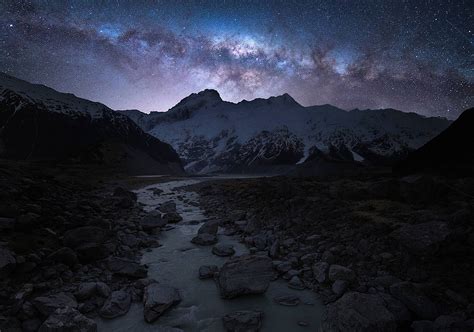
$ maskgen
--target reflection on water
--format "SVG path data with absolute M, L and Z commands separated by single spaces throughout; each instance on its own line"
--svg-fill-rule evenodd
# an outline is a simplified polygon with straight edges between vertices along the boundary
M 205 180 L 205 178 L 174 181 L 148 186 L 137 191 L 139 202 L 145 204 L 144 209 L 148 211 L 153 210 L 163 202 L 170 200 L 174 200 L 183 219 L 174 229 L 161 233 L 158 238 L 162 246 L 144 254 L 141 262 L 149 266 L 148 276 L 164 284 L 168 284 L 179 289 L 183 300 L 180 304 L 167 312 L 153 324 L 145 323 L 143 317 L 143 305 L 134 304 L 127 315 L 113 320 L 98 320 L 99 331 L 173 331 L 167 328 L 174 327 L 187 331 L 223 331 L 222 316 L 233 311 L 255 309 L 263 311 L 265 315 L 262 331 L 317 331 L 323 310 L 323 306 L 316 298 L 314 293 L 308 290 L 299 291 L 288 288 L 286 282 L 280 280 L 272 282 L 264 295 L 246 296 L 230 300 L 221 299 L 217 288 L 213 280 L 199 280 L 198 275 L 199 266 L 214 264 L 220 266 L 228 259 L 211 254 L 212 246 L 206 247 L 196 246 L 190 242 L 200 226 L 186 223 L 193 220 L 203 221 L 205 217 L 199 207 L 195 206 L 198 199 L 197 193 L 181 191 L 176 188 L 197 183 Z M 273 297 L 290 294 L 300 296 L 301 302 L 298 306 L 290 307 L 279 305 L 273 302 Z M 247 253 L 246 247 L 233 238 L 219 233 L 219 242 L 233 244 L 237 255 Z M 148 188 L 158 188 L 164 191 L 158 197 Z M 301 321 L 308 323 L 306 327 L 297 325 Z

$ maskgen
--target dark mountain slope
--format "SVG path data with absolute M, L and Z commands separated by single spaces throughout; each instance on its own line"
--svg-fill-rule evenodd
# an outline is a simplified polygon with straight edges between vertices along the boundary
M 171 146 L 146 133 L 129 118 L 112 110 L 101 104 L 78 98 L 70 94 L 63 94 L 44 86 L 31 84 L 0 73 L 0 157 L 12 159 L 68 161 L 91 163 L 119 169 L 132 174 L 173 173 L 182 171 L 179 157 Z
M 444 131 L 419 149 L 408 155 L 408 157 L 394 168 L 395 172 L 405 174 L 420 172 L 433 172 L 451 176 L 462 175 L 474 175 L 474 107 L 462 112 L 461 116 Z

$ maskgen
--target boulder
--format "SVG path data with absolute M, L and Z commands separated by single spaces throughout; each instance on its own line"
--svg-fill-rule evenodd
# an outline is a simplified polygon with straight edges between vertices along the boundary
M 297 275 L 293 275 L 295 276 L 292 276 L 288 284 L 288 287 L 293 289 L 300 290 L 304 289 L 305 287 L 305 286 L 301 280 Z
M 337 295 L 338 296 L 340 296 L 344 294 L 348 287 L 348 282 L 344 280 L 336 280 L 333 284 L 331 290 L 332 288 L 333 293 Z
M 130 278 L 145 278 L 147 275 L 147 269 L 143 266 L 138 263 L 128 259 L 115 257 L 108 258 L 107 265 L 108 269 L 115 274 L 123 276 Z
M 212 234 L 202 233 L 203 234 L 199 234 L 192 239 L 191 242 L 198 245 L 206 246 L 216 244 L 218 241 L 218 239 L 216 235 Z
M 350 292 L 345 294 L 338 300 L 328 305 L 326 312 L 323 318 L 322 327 L 322 331 L 372 331 L 374 332 L 397 331 L 397 324 L 393 315 L 387 308 L 383 299 L 376 294 L 367 294 L 354 292 Z
M 446 223 L 435 221 L 412 225 L 405 225 L 394 231 L 389 235 L 395 239 L 410 252 L 417 255 L 423 255 L 436 252 L 442 244 L 452 234 Z
M 172 287 L 156 283 L 152 283 L 145 288 L 143 303 L 144 301 L 144 318 L 146 322 L 150 323 L 156 320 L 167 310 L 181 301 L 181 298 L 178 290 Z
M 86 300 L 92 297 L 96 294 L 96 283 L 94 282 L 84 282 L 79 285 L 77 290 L 75 294 L 74 294 L 76 298 L 80 301 Z
M 228 314 L 223 317 L 223 321 L 225 330 L 229 332 L 256 332 L 260 330 L 262 322 L 264 315 L 262 311 L 258 311 L 242 310 L 243 311 L 238 311 Z
M 61 292 L 62 293 L 52 294 L 54 295 L 36 297 L 31 301 L 33 305 L 43 316 L 47 317 L 53 313 L 56 309 L 68 307 L 73 308 L 77 308 L 77 303 L 73 296 L 69 296 L 65 293 Z
M 131 304 L 131 297 L 129 293 L 120 289 L 119 291 L 115 291 L 111 293 L 110 297 L 106 300 L 104 304 L 100 310 L 99 313 L 101 317 L 110 319 L 124 315 L 129 311 Z
M 78 263 L 78 258 L 75 252 L 75 251 L 68 247 L 63 247 L 54 252 L 47 257 L 47 259 L 57 263 L 61 263 L 66 265 L 70 267 L 72 267 Z
M 97 326 L 95 322 L 91 319 L 87 318 L 74 308 L 68 307 L 59 308 L 54 311 L 39 328 L 39 332 L 97 332 Z
M 86 243 L 103 243 L 105 239 L 106 235 L 105 231 L 101 228 L 93 226 L 85 226 L 77 228 L 68 231 L 64 234 L 63 241 L 64 245 L 73 249 L 78 247 Z
M 122 187 L 116 187 L 113 194 L 114 197 L 127 197 L 134 201 L 137 201 L 137 194 L 126 189 Z
M 283 296 L 278 296 L 273 298 L 274 302 L 285 306 L 295 306 L 299 304 L 300 304 L 301 301 L 300 301 L 299 297 L 292 295 L 281 295 Z
M 156 228 L 160 228 L 166 225 L 167 224 L 167 220 L 165 220 L 161 217 L 161 213 L 157 212 L 150 212 L 149 214 L 140 220 L 140 224 L 145 232 L 150 232 L 154 230 Z
M 15 268 L 16 264 L 16 260 L 13 253 L 9 250 L 10 249 L 0 247 L 0 276 L 6 275 L 10 273 Z
M 224 244 L 216 244 L 212 249 L 212 253 L 218 256 L 225 257 L 231 256 L 235 254 L 235 251 L 232 245 Z
M 80 262 L 86 263 L 98 260 L 103 259 L 111 255 L 115 249 L 115 245 L 111 243 L 105 243 L 87 242 L 82 244 L 75 248 L 75 251 Z
M 390 294 L 401 302 L 410 310 L 422 319 L 429 320 L 435 319 L 438 315 L 438 311 L 436 305 L 417 287 L 413 283 L 407 282 L 399 282 L 390 286 Z
M 170 213 L 165 213 L 162 217 L 162 219 L 168 223 L 177 223 L 183 220 L 183 218 L 176 212 L 168 212 Z
M 247 294 L 257 294 L 264 293 L 267 289 L 273 277 L 272 262 L 270 258 L 263 256 L 245 255 L 233 258 L 232 258 L 225 263 L 220 270 L 219 275 L 216 279 L 220 292 L 222 298 L 232 298 Z
M 219 268 L 215 265 L 204 265 L 199 268 L 199 278 L 202 279 L 208 279 L 213 278 L 215 274 L 219 271 Z
M 344 280 L 350 282 L 354 280 L 355 278 L 355 273 L 350 269 L 343 266 L 333 264 L 333 265 L 330 266 L 328 275 L 330 280 L 333 281 L 340 280 Z
M 198 236 L 200 234 L 208 234 L 217 235 L 219 223 L 217 220 L 211 220 L 206 222 L 199 228 L 198 232 Z
M 171 201 L 167 201 L 167 202 L 161 204 L 158 209 L 159 209 L 159 211 L 166 214 L 167 213 L 175 213 L 176 211 L 176 206 L 175 202 Z
M 319 262 L 313 265 L 313 273 L 314 277 L 319 283 L 323 283 L 327 281 L 328 277 L 329 264 L 325 262 Z

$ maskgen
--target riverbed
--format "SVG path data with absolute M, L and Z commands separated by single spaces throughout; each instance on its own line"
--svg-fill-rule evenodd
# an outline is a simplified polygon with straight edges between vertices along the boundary
M 176 203 L 177 211 L 184 219 L 157 236 L 161 246 L 143 253 L 142 264 L 148 264 L 148 277 L 179 289 L 182 299 L 179 304 L 168 311 L 153 324 L 146 324 L 143 318 L 143 304 L 133 304 L 129 312 L 124 316 L 111 320 L 98 319 L 98 331 L 225 331 L 221 320 L 225 314 L 239 310 L 260 310 L 264 312 L 262 331 L 318 331 L 324 307 L 311 290 L 296 290 L 288 288 L 286 281 L 278 280 L 271 282 L 267 291 L 263 295 L 245 296 L 229 300 L 222 299 L 213 280 L 199 280 L 198 275 L 199 266 L 214 264 L 221 267 L 228 258 L 215 256 L 211 252 L 212 246 L 197 246 L 190 242 L 206 218 L 199 206 L 199 195 L 195 192 L 182 189 L 184 187 L 208 180 L 208 178 L 198 178 L 173 181 L 150 185 L 135 191 L 145 211 L 155 210 L 160 204 L 171 200 Z M 248 253 L 247 249 L 236 237 L 223 235 L 223 229 L 219 229 L 219 242 L 233 245 L 237 255 Z M 274 302 L 272 298 L 283 295 L 296 295 L 301 299 L 301 303 L 293 307 L 280 305 Z M 163 190 L 160 195 L 153 194 L 153 189 Z

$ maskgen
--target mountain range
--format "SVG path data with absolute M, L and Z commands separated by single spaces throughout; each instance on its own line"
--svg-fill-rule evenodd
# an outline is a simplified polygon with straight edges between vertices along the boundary
M 415 113 L 406 113 L 392 109 L 358 110 L 346 111 L 331 105 L 304 107 L 287 94 L 266 99 L 258 99 L 233 103 L 222 100 L 218 92 L 214 90 L 206 90 L 190 95 L 166 112 L 154 112 L 146 114 L 136 110 L 120 111 L 132 119 L 145 131 L 163 141 L 172 145 L 182 159 L 186 171 L 193 173 L 230 172 L 249 172 L 274 169 L 290 169 L 298 165 L 312 162 L 321 156 L 329 156 L 333 159 L 359 164 L 390 165 L 403 158 L 433 138 L 449 126 L 451 122 L 443 118 L 428 118 Z
M 61 93 L 46 86 L 34 84 L 0 73 L 0 157 L 12 159 L 90 163 L 114 168 L 132 174 L 180 173 L 183 169 L 179 157 L 171 146 L 146 133 L 128 117 L 113 110 L 102 104 L 79 98 L 71 94 Z

